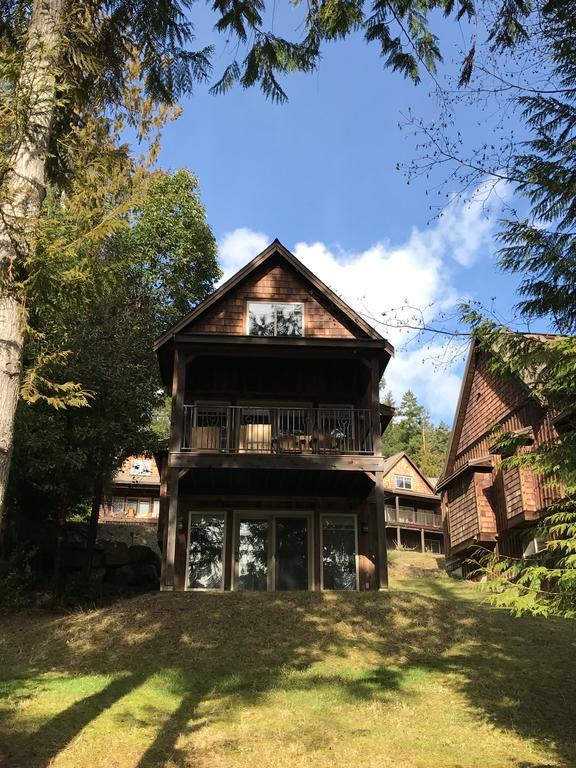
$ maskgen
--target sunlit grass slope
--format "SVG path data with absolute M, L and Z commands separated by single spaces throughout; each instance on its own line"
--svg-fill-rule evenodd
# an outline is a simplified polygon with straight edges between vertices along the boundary
M 441 575 L 412 577 L 397 559 L 392 570 L 396 580 L 389 594 L 150 594 L 102 609 L 59 616 L 36 612 L 2 619 L 0 645 L 0 767 L 5 768 L 153 768 L 209 768 L 288 766 L 387 768 L 528 768 L 576 765 L 576 626 L 573 622 L 514 618 L 482 605 L 472 587 L 457 585 Z

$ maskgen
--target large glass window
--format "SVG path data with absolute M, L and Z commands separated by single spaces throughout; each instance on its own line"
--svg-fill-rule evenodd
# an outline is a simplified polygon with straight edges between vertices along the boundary
M 258 336 L 303 336 L 303 303 L 248 302 L 248 334 Z
M 268 584 L 268 534 L 269 526 L 267 520 L 241 520 L 239 524 L 238 573 L 237 588 L 241 590 L 267 590 Z
M 220 589 L 223 584 L 223 574 L 224 516 L 208 516 L 192 515 L 190 519 L 189 551 L 188 556 L 188 588 L 193 589 Z
M 323 585 L 324 589 L 333 590 L 357 590 L 356 557 L 356 539 L 355 518 L 351 516 L 341 516 L 325 516 L 322 521 L 322 553 Z

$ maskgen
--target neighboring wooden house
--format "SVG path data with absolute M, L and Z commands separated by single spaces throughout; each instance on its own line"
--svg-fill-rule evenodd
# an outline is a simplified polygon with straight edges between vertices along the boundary
M 384 468 L 385 512 L 388 548 L 404 547 L 424 552 L 433 552 L 439 554 L 444 551 L 444 536 L 440 511 L 440 496 L 435 493 L 435 479 L 427 478 L 406 453 L 400 452 L 388 458 Z
M 502 465 L 503 456 L 495 448 L 495 428 L 520 437 L 523 444 L 519 451 L 524 452 L 556 439 L 553 415 L 532 393 L 529 382 L 516 378 L 497 378 L 489 369 L 490 353 L 482 350 L 473 341 L 469 354 L 458 403 L 445 466 L 436 489 L 441 492 L 442 509 L 449 554 L 455 566 L 460 566 L 479 546 L 505 555 L 520 556 L 534 551 L 539 545 L 530 534 L 531 526 L 544 514 L 550 502 L 561 497 L 561 489 L 543 482 L 528 469 L 505 469 Z
M 100 522 L 157 524 L 159 516 L 160 502 L 160 477 L 156 461 L 153 457 L 140 455 L 127 458 L 115 476 L 106 503 L 101 507 L 99 519 Z
M 163 554 L 162 589 L 309 590 L 332 589 L 377 589 L 387 586 L 383 469 L 381 435 L 394 411 L 379 404 L 379 383 L 394 349 L 277 240 L 155 342 L 163 384 L 172 391 L 172 423 L 169 449 L 161 461 L 161 514 L 158 533 Z

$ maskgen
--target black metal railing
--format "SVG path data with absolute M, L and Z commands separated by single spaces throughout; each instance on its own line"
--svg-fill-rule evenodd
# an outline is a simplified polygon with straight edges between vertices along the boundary
M 199 452 L 277 454 L 329 454 L 352 455 L 373 453 L 372 414 L 366 409 L 207 405 L 184 405 L 184 418 L 181 450 Z
M 441 528 L 442 524 L 441 515 L 427 510 L 418 509 L 413 507 L 401 506 L 397 509 L 395 505 L 386 505 L 385 509 L 386 521 L 388 522 L 405 523 L 423 526 Z

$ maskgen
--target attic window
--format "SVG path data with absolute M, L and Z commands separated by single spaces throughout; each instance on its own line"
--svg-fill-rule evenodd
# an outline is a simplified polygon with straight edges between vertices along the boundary
M 395 475 L 396 488 L 403 489 L 412 490 L 412 477 L 408 476 L 399 475 Z
M 130 467 L 130 476 L 150 476 L 152 473 L 152 463 L 151 459 L 132 459 Z
M 256 302 L 248 302 L 248 334 L 256 336 L 280 336 L 284 337 L 297 336 L 303 336 L 303 303 Z

